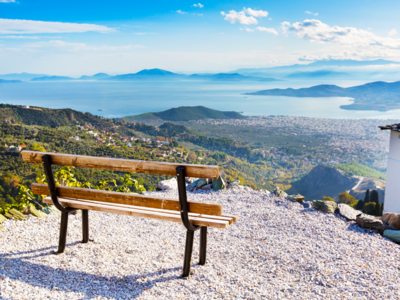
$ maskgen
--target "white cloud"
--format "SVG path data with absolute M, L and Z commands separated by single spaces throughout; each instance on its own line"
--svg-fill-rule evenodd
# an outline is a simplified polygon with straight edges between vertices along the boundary
M 269 13 L 267 11 L 259 10 L 254 10 L 250 8 L 244 8 L 243 11 L 244 12 L 248 15 L 255 17 L 267 17 Z
M 393 36 L 397 34 L 397 30 L 395 29 L 391 29 L 388 34 L 388 36 Z
M 245 27 L 245 31 L 250 32 L 254 32 L 254 29 L 246 28 Z
M 59 51 L 75 52 L 82 51 L 115 51 L 136 49 L 141 48 L 145 48 L 144 46 L 140 45 L 115 46 L 91 46 L 84 43 L 71 43 L 58 40 L 50 40 L 52 41 L 30 43 L 25 45 L 20 48 L 20 50 L 35 51 L 43 51 L 41 50 L 48 51 L 52 49 L 55 49 Z
M 199 3 L 195 4 L 193 4 L 193 7 L 203 8 L 205 6 L 203 4 Z
M 221 15 L 226 17 L 224 19 L 231 22 L 233 24 L 237 22 L 244 25 L 249 25 L 258 24 L 258 23 L 257 19 L 252 16 L 246 16 L 244 11 L 237 12 L 234 10 L 232 10 L 228 12 L 230 13 L 221 12 Z
M 336 43 L 341 45 L 358 46 L 374 46 L 394 48 L 400 47 L 400 40 L 396 39 L 378 36 L 366 30 L 360 29 L 353 27 L 346 27 L 334 26 L 332 27 L 318 20 L 313 19 L 311 20 L 306 20 L 302 22 L 298 22 L 291 24 L 288 22 L 281 23 L 284 32 L 290 31 L 294 32 L 297 37 L 315 42 L 323 43 L 327 42 L 332 43 Z
M 103 33 L 107 33 L 115 31 L 114 29 L 101 25 L 89 24 L 81 23 L 83 24 L 75 23 L 52 22 L 40 21 L 25 20 L 13 19 L 0 19 L 0 34 L 26 34 L 49 33 L 66 33 L 79 32 L 79 33 L 92 31 L 97 32 Z
M 0 3 L 15 3 L 15 0 L 0 0 Z
M 256 30 L 270 33 L 276 35 L 276 36 L 279 35 L 277 31 L 274 28 L 270 28 L 262 27 L 259 26 L 255 28 Z
M 0 39 L 39 39 L 39 37 L 37 36 L 19 36 L 11 35 L 8 35 L 4 36 L 0 36 Z
M 314 51 L 317 53 L 308 53 L 303 59 L 308 60 L 333 59 L 368 59 L 387 58 L 398 59 L 400 56 L 400 39 L 378 36 L 369 31 L 352 27 L 330 26 L 318 20 L 312 19 L 294 23 L 284 22 L 280 24 L 284 33 L 293 32 L 299 38 L 313 42 L 327 45 L 325 48 Z
M 187 12 L 183 11 L 179 9 L 179 10 L 176 11 L 176 13 L 181 14 L 187 14 Z
M 306 14 L 317 16 L 320 14 L 318 13 L 313 13 L 309 11 L 305 11 Z

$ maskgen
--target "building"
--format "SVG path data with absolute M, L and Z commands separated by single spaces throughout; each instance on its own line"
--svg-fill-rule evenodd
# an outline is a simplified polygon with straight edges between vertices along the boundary
M 400 186 L 398 182 L 398 179 L 400 175 L 400 123 L 396 124 L 384 126 L 378 126 L 382 130 L 390 130 L 390 137 L 389 154 L 387 163 L 386 182 L 385 194 L 384 205 L 384 209 L 383 213 L 387 212 L 400 213 Z
M 75 136 L 74 138 L 77 142 L 78 141 L 80 140 L 79 136 Z

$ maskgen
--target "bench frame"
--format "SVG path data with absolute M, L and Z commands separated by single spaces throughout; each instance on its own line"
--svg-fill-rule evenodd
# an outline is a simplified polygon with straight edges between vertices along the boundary
M 177 166 L 176 172 L 178 187 L 180 210 L 181 219 L 184 226 L 187 229 L 185 250 L 182 277 L 185 278 L 190 275 L 191 262 L 193 246 L 194 234 L 196 230 L 200 229 L 200 238 L 199 265 L 204 265 L 206 262 L 207 234 L 207 226 L 196 226 L 190 223 L 188 212 L 188 208 L 185 178 L 185 167 L 181 166 Z M 61 213 L 61 219 L 59 241 L 59 245 L 57 255 L 62 253 L 65 252 L 69 212 L 70 213 L 79 209 L 64 206 L 59 202 L 57 189 L 52 170 L 52 163 L 50 154 L 42 156 L 42 161 L 52 201 L 55 206 Z M 89 243 L 89 214 L 88 210 L 82 209 L 82 232 L 83 236 L 82 243 Z

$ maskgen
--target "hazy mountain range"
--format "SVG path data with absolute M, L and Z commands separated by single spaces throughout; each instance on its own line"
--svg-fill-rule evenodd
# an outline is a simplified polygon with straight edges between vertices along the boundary
M 340 107 L 344 109 L 361 110 L 374 110 L 385 111 L 400 108 L 400 81 L 390 83 L 379 81 L 357 86 L 344 88 L 334 85 L 320 85 L 307 88 L 294 89 L 290 88 L 286 89 L 272 89 L 259 91 L 251 93 L 247 93 L 247 95 L 265 95 L 299 97 L 349 97 L 354 98 L 354 103 L 349 105 L 343 105 Z
M 217 81 L 264 81 L 308 79 L 312 80 L 317 79 L 341 78 L 346 79 L 362 79 L 364 80 L 381 78 L 387 80 L 393 80 L 393 78 L 400 75 L 400 62 L 379 59 L 379 60 L 364 61 L 348 60 L 331 60 L 319 61 L 306 64 L 296 64 L 292 65 L 266 68 L 244 68 L 229 72 L 219 73 L 187 74 L 176 73 L 160 69 L 146 69 L 138 72 L 118 75 L 111 75 L 104 73 L 99 73 L 91 76 L 85 75 L 78 78 L 74 78 L 65 76 L 55 76 L 44 74 L 17 73 L 0 75 L 0 79 L 8 80 L 37 81 L 94 80 L 114 80 L 118 81 L 139 80 L 194 80 Z

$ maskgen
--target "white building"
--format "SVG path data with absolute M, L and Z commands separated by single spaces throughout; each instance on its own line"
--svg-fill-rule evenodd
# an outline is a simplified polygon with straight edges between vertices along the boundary
M 386 182 L 385 194 L 384 203 L 384 209 L 383 213 L 388 212 L 396 213 L 400 213 L 400 185 L 398 179 L 400 175 L 400 124 L 392 124 L 394 125 L 380 126 L 381 130 L 390 130 L 390 136 L 389 155 L 387 163 Z
M 75 136 L 74 138 L 77 142 L 78 141 L 80 140 L 79 136 Z

